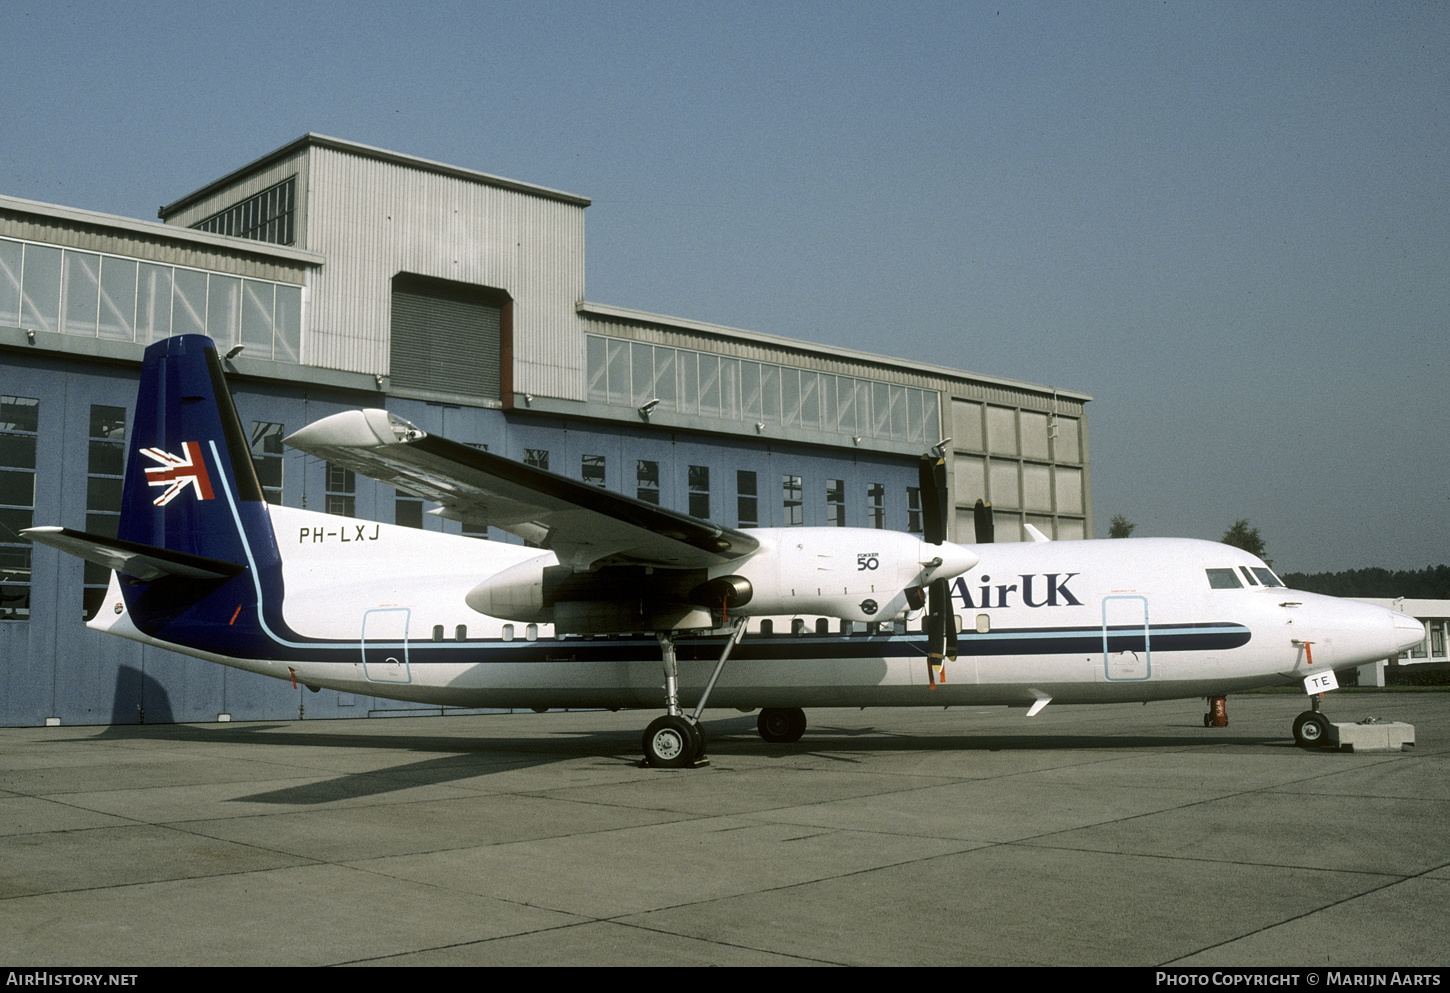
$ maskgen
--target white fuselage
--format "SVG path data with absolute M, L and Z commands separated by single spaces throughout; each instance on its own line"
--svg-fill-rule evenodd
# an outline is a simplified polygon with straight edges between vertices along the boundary
M 1252 583 L 1263 562 L 1230 546 L 1181 538 L 972 545 L 982 561 L 952 582 L 961 655 L 946 664 L 946 681 L 930 690 L 920 617 L 851 622 L 809 613 L 752 618 L 709 701 L 718 707 L 925 706 L 1130 701 L 1225 694 L 1258 685 L 1298 681 L 1310 673 L 1383 659 L 1419 637 L 1419 623 L 1379 607 Z M 108 604 L 90 627 L 311 686 L 459 707 L 659 707 L 663 701 L 660 648 L 651 632 L 604 636 L 556 635 L 551 625 L 519 623 L 487 616 L 469 607 L 464 598 L 481 580 L 547 552 L 531 548 L 276 507 L 269 510 L 282 560 L 281 622 L 265 624 L 265 641 L 235 656 L 206 652 L 140 633 L 123 609 L 115 578 Z M 699 697 L 723 644 L 723 631 L 679 637 L 680 699 L 687 706 Z M 1239 588 L 1213 588 L 1207 571 L 1241 575 Z M 790 541 L 792 528 L 760 532 L 764 541 Z M 257 597 L 279 595 L 256 582 Z

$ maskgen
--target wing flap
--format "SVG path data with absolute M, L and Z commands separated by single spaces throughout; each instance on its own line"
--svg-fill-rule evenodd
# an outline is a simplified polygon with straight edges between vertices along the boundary
M 312 423 L 285 439 L 290 446 L 441 505 L 444 516 L 508 531 L 555 551 L 561 561 L 581 570 L 608 564 L 632 564 L 674 568 L 698 568 L 721 564 L 748 555 L 759 547 L 757 539 L 747 533 L 723 527 L 424 432 L 383 410 L 349 410 Z

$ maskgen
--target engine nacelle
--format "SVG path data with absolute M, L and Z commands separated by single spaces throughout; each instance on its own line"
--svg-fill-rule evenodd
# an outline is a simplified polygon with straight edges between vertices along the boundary
M 493 617 L 528 623 L 552 623 L 562 633 L 609 633 L 657 630 L 707 629 L 714 626 L 710 608 L 725 602 L 729 607 L 750 597 L 749 583 L 727 579 L 709 581 L 704 569 L 668 569 L 639 566 L 611 566 L 580 574 L 561 564 L 553 552 L 546 552 L 499 572 L 477 584 L 464 598 L 470 608 Z
M 951 543 L 932 545 L 911 534 L 867 529 L 793 528 L 756 530 L 761 546 L 751 555 L 708 570 L 613 566 L 576 574 L 547 551 L 482 580 L 464 597 L 470 608 L 493 617 L 528 623 L 553 623 L 561 632 L 596 633 L 711 627 L 713 613 L 733 616 L 822 615 L 855 621 L 889 621 L 921 605 L 921 590 L 938 576 L 955 577 L 977 564 L 975 553 Z
M 527 623 L 553 623 L 552 605 L 546 606 L 544 595 L 544 569 L 559 567 L 557 555 L 552 552 L 546 552 L 501 571 L 479 583 L 464 596 L 469 608 L 489 616 Z
M 971 550 L 949 543 L 934 546 L 911 534 L 881 530 L 825 528 L 788 528 L 753 530 L 762 546 L 748 558 L 710 571 L 712 584 L 723 578 L 744 579 L 751 588 L 750 600 L 730 612 L 750 616 L 816 614 L 856 621 L 882 621 L 894 619 L 910 609 L 907 590 L 925 586 L 938 576 L 956 576 L 970 569 L 979 559 Z

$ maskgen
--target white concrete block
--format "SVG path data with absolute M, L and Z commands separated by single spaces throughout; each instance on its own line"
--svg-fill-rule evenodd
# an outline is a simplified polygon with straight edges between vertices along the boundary
M 1414 725 L 1371 719 L 1367 722 L 1353 723 L 1336 723 L 1331 726 L 1330 745 L 1350 751 L 1366 751 L 1411 750 L 1415 743 Z

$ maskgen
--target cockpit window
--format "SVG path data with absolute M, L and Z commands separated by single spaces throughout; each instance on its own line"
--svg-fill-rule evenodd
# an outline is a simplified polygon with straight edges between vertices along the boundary
M 1240 589 L 1244 586 L 1232 568 L 1211 568 L 1206 571 L 1211 589 Z
M 1261 567 L 1254 567 L 1252 571 L 1266 587 L 1282 587 L 1285 585 L 1270 569 Z
M 1239 569 L 1244 576 L 1250 586 L 1256 586 L 1260 584 L 1248 567 L 1244 566 L 1240 566 Z

